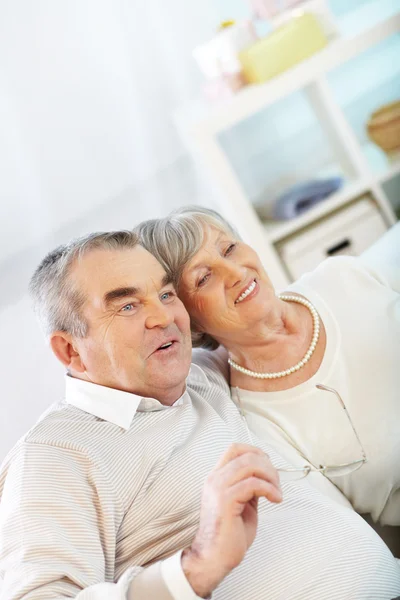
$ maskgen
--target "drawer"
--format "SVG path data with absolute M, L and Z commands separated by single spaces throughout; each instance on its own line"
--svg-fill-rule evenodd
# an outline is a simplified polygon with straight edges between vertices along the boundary
M 278 244 L 277 249 L 280 256 L 293 280 L 297 279 L 306 272 L 314 269 L 321 261 L 330 256 L 343 255 L 358 255 L 364 251 L 386 231 L 387 227 L 379 210 L 371 197 L 366 196 L 328 216 Z

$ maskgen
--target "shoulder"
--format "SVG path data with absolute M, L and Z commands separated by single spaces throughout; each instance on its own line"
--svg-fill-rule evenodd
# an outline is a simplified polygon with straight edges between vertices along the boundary
M 400 293 L 400 221 L 379 238 L 367 251 L 360 255 L 360 262 L 368 271 L 372 273 L 380 280 L 382 284 Z
M 82 459 L 85 455 L 89 456 L 89 446 L 85 441 L 85 424 L 90 422 L 93 417 L 62 401 L 50 406 L 38 420 L 20 439 L 10 451 L 3 462 L 3 467 L 11 464 L 22 456 L 26 456 L 29 464 L 34 465 L 34 461 L 30 459 L 42 457 L 44 461 L 51 456 L 60 461 L 65 457 L 74 453 Z
M 48 407 L 28 431 L 24 434 L 10 450 L 6 456 L 2 463 L 2 468 L 7 464 L 9 464 L 22 452 L 26 449 L 32 448 L 34 450 L 37 444 L 51 447 L 53 444 L 48 440 L 57 437 L 55 424 L 61 420 L 64 425 L 64 420 L 60 415 L 67 413 L 68 407 L 64 402 L 56 402 Z M 59 428 L 64 430 L 63 425 Z
M 93 469 L 97 470 L 102 453 L 101 448 L 108 445 L 111 428 L 108 423 L 103 423 L 95 417 L 68 404 L 64 400 L 52 405 L 39 419 L 36 423 L 17 443 L 9 452 L 2 464 L 1 471 L 6 471 L 15 464 L 24 471 L 28 470 L 38 473 L 47 469 L 48 465 L 57 465 L 57 468 L 75 468 L 71 465 L 85 466 L 89 470 Z
M 61 493 L 58 483 L 67 482 L 70 489 L 76 485 L 81 485 L 81 481 L 89 479 L 88 473 L 91 469 L 90 462 L 84 454 L 70 449 L 51 444 L 28 441 L 22 438 L 9 453 L 1 466 L 0 473 L 0 501 L 7 491 L 15 497 L 25 494 L 31 495 L 35 490 L 39 491 L 45 489 L 49 491 L 57 488 L 57 493 Z
M 209 383 L 218 387 L 229 394 L 229 377 L 228 354 L 226 350 L 221 345 L 217 350 L 211 351 L 199 349 L 193 350 L 192 362 L 203 371 Z M 191 383 L 190 378 L 188 383 Z
M 393 269 L 390 265 L 378 264 L 363 255 L 359 257 L 350 257 L 348 256 L 329 258 L 325 260 L 315 269 L 311 272 L 305 274 L 288 288 L 294 291 L 305 289 L 312 289 L 324 296 L 326 294 L 330 296 L 335 290 L 340 290 L 346 295 L 352 295 L 358 292 L 362 293 L 374 287 L 381 286 L 393 289 L 397 289 L 396 279 L 399 279 L 399 275 L 396 276 Z
M 48 415 L 24 436 L 17 443 L 7 455 L 0 468 L 0 501 L 7 484 L 14 494 L 17 489 L 21 491 L 27 490 L 30 494 L 33 490 L 56 489 L 58 493 L 67 493 L 68 489 L 80 488 L 85 489 L 96 489 L 111 498 L 116 497 L 113 481 L 111 475 L 112 461 L 101 461 L 102 456 L 96 450 L 90 442 L 90 434 L 84 435 L 79 435 L 79 420 L 68 424 L 67 420 L 60 420 L 52 422 Z M 102 443 L 108 444 L 105 438 Z
M 94 432 L 98 429 L 98 419 L 92 415 L 83 411 L 64 401 L 62 401 L 52 405 L 40 418 L 34 426 L 25 435 L 21 440 L 33 445 L 38 444 L 86 453 Z
M 366 270 L 364 266 L 357 257 L 343 256 L 338 257 L 332 257 L 324 260 L 312 271 L 306 273 L 299 278 L 295 284 L 308 285 L 311 283 L 318 283 L 322 285 L 329 282 L 333 278 L 338 279 L 344 275 L 349 274 L 353 274 L 356 272 L 361 272 Z

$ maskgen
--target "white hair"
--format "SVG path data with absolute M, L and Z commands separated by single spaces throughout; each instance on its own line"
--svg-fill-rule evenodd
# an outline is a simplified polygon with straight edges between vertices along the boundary
M 75 262 L 91 251 L 98 249 L 106 249 L 110 250 L 136 247 L 138 243 L 138 236 L 132 231 L 113 231 L 92 233 L 60 246 L 47 254 L 37 268 L 31 279 L 29 289 L 33 302 L 35 312 L 46 335 L 50 335 L 53 331 L 63 331 L 77 337 L 85 337 L 88 332 L 88 324 L 82 313 L 82 308 L 86 299 L 83 291 L 78 289 L 70 276 L 71 268 Z
M 239 235 L 231 225 L 216 211 L 196 206 L 186 206 L 174 211 L 165 218 L 148 220 L 138 225 L 134 230 L 138 235 L 142 246 L 156 257 L 174 283 L 178 293 L 182 275 L 185 265 L 192 259 L 202 246 L 207 229 L 211 227 L 229 234 L 239 240 Z M 220 345 L 212 336 L 196 331 L 196 324 L 192 322 L 192 338 L 193 346 L 211 349 L 215 349 Z

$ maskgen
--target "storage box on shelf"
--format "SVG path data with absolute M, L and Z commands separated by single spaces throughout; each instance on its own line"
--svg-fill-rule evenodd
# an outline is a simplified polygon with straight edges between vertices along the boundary
M 282 241 L 290 236 L 294 239 L 297 234 L 313 236 L 322 230 L 320 219 L 324 218 L 324 230 L 328 229 L 328 221 L 337 217 L 339 209 L 348 207 L 349 211 L 343 211 L 339 219 L 348 219 L 349 224 L 356 205 L 348 206 L 364 193 L 374 201 L 372 222 L 378 233 L 396 221 L 395 214 L 382 186 L 383 182 L 400 171 L 400 162 L 395 159 L 389 163 L 386 171 L 373 172 L 355 134 L 331 92 L 326 76 L 328 72 L 365 51 L 390 36 L 400 31 L 400 12 L 356 36 L 337 39 L 324 49 L 307 60 L 265 84 L 248 86 L 227 102 L 212 106 L 201 102 L 177 114 L 177 124 L 189 148 L 209 171 L 220 192 L 224 213 L 235 225 L 244 238 L 251 243 L 259 253 L 277 289 L 284 288 L 293 277 L 297 277 L 306 266 L 305 262 L 298 268 L 290 270 L 285 263 L 289 254 L 282 251 Z M 299 89 L 303 89 L 314 111 L 327 139 L 348 182 L 343 189 L 297 218 L 283 223 L 261 223 L 233 167 L 221 146 L 218 135 Z M 365 200 L 364 204 L 357 202 L 358 206 L 370 206 L 370 200 Z M 362 239 L 372 239 L 364 234 Z M 355 249 L 362 247 L 353 243 Z
M 324 259 L 332 256 L 345 255 L 355 256 L 360 254 L 376 241 L 386 230 L 387 226 L 374 200 L 369 194 L 314 222 L 312 228 L 302 229 L 291 236 L 280 240 L 276 245 L 277 251 L 281 257 L 290 278 L 296 280 L 305 272 L 312 270 Z

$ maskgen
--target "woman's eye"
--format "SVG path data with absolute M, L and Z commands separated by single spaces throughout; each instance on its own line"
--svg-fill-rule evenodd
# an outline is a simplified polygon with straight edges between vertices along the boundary
M 197 287 L 200 287 L 205 284 L 208 280 L 210 276 L 210 274 L 208 273 L 202 277 L 198 280 L 197 285 Z
M 225 254 L 224 255 L 226 256 L 232 253 L 236 246 L 236 243 L 233 243 L 228 246 L 229 247 L 225 250 Z

